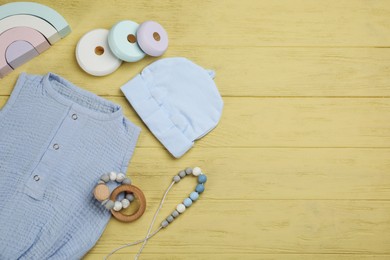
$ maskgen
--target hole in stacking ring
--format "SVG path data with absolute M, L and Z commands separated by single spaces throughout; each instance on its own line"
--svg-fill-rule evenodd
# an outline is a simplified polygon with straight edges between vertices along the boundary
M 97 46 L 95 49 L 95 54 L 100 56 L 101 55 L 104 53 L 104 48 L 101 46 Z
M 161 38 L 159 33 L 155 32 L 153 33 L 153 37 L 156 41 L 160 41 Z
M 136 41 L 136 36 L 132 34 L 130 34 L 127 36 L 127 40 L 131 43 L 135 43 Z
M 111 193 L 110 200 L 115 201 L 118 195 L 123 192 L 129 193 L 133 193 L 135 197 L 139 200 L 139 204 L 140 204 L 138 209 L 134 214 L 130 215 L 125 215 L 119 211 L 117 211 L 111 210 L 112 215 L 117 219 L 120 221 L 125 222 L 131 222 L 136 220 L 142 216 L 145 211 L 146 207 L 146 199 L 143 193 L 138 187 L 131 185 L 120 185 Z

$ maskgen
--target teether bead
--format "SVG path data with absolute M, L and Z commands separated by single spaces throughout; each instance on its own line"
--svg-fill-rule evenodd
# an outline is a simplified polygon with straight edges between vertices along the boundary
M 100 181 L 99 179 L 98 184 L 105 184 L 105 182 L 101 180 Z
M 184 171 L 180 171 L 178 175 L 182 178 L 184 178 L 186 176 L 186 172 Z
M 169 224 L 170 223 L 166 220 L 164 220 L 163 222 L 162 220 L 161 226 L 164 228 L 168 226 Z
M 173 181 L 176 183 L 178 183 L 181 179 L 179 175 L 176 175 L 173 177 Z
M 123 208 L 125 209 L 129 207 L 130 203 L 131 202 L 127 199 L 123 199 L 121 202 Z
M 118 175 L 117 173 L 116 180 L 118 183 L 124 182 L 122 181 L 126 178 L 125 174 L 121 173 L 119 173 Z
M 110 200 L 109 200 L 105 203 L 104 207 L 109 210 L 113 209 L 114 205 L 115 205 L 114 201 Z
M 195 187 L 197 188 L 195 189 L 197 193 L 198 191 L 199 195 L 201 193 L 204 191 L 204 185 L 203 184 L 199 184 Z
M 131 184 L 131 180 L 129 178 L 125 178 L 122 182 L 123 184 L 130 185 Z
M 192 200 L 189 198 L 185 198 L 187 199 L 184 199 L 183 203 L 187 208 L 191 206 L 192 204 Z
M 192 201 L 196 201 L 199 197 L 199 193 L 195 192 L 191 192 L 190 197 L 190 198 Z
M 127 194 L 126 196 L 126 200 L 127 199 L 131 202 L 133 202 L 135 198 L 133 194 Z
M 176 218 L 180 215 L 178 211 L 176 210 L 174 210 L 171 215 L 172 217 Z
M 113 209 L 115 211 L 120 211 L 122 208 L 122 203 L 118 201 L 115 201 Z
M 176 209 L 179 213 L 183 213 L 186 209 L 185 205 L 183 204 L 178 204 L 176 208 Z
M 110 172 L 109 176 L 111 181 L 115 181 L 117 176 L 118 175 L 114 172 Z
M 170 223 L 174 221 L 174 220 L 173 216 L 169 215 L 171 216 L 168 216 L 166 220 Z
M 109 174 L 103 174 L 100 179 L 105 182 L 108 182 L 110 179 Z
M 186 174 L 188 175 L 192 174 L 192 170 L 193 172 L 192 168 L 189 167 L 185 169 Z
M 192 174 L 195 176 L 198 176 L 202 173 L 200 168 L 198 167 L 194 167 L 196 168 L 193 168 Z
M 198 178 L 198 182 L 201 184 L 205 183 L 207 180 L 207 176 L 203 174 L 201 175 L 199 175 Z

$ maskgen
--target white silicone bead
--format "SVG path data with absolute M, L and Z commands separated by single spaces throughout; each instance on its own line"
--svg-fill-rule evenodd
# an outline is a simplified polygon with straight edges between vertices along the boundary
M 195 169 L 194 167 L 192 172 L 194 176 L 199 176 L 202 172 L 200 168 L 199 167 L 195 167 Z
M 114 172 L 110 172 L 109 176 L 111 181 L 115 181 L 117 177 L 117 174 Z
M 121 173 L 118 173 L 116 177 L 116 181 L 120 183 L 126 178 L 125 174 Z
M 130 203 L 131 202 L 127 199 L 123 199 L 121 202 L 123 208 L 125 209 L 129 207 Z
M 179 213 L 183 213 L 186 209 L 185 205 L 183 204 L 178 204 L 176 208 L 176 209 Z
M 115 203 L 113 209 L 115 211 L 120 211 L 122 208 L 122 203 L 118 201 L 115 201 Z

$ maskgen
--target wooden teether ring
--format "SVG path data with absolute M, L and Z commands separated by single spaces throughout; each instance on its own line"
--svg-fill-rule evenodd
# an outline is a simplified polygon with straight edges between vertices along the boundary
M 110 199 L 110 200 L 115 201 L 118 195 L 123 192 L 132 193 L 134 194 L 136 198 L 138 198 L 140 204 L 138 209 L 134 214 L 130 215 L 125 215 L 119 211 L 117 211 L 111 210 L 112 215 L 117 219 L 120 221 L 125 222 L 131 222 L 136 220 L 142 216 L 145 211 L 146 207 L 146 199 L 143 193 L 138 187 L 131 185 L 122 185 L 115 188 L 111 194 Z

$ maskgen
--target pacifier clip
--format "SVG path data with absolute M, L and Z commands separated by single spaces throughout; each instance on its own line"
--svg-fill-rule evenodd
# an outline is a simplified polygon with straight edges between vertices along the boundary
M 148 229 L 146 237 L 140 240 L 130 243 L 124 245 L 110 252 L 104 259 L 107 259 L 116 252 L 124 248 L 143 243 L 137 254 L 134 259 L 138 259 L 140 255 L 145 247 L 149 239 L 156 235 L 160 230 L 167 228 L 169 224 L 173 222 L 179 215 L 184 213 L 186 209 L 190 207 L 198 199 L 200 194 L 205 190 L 204 186 L 207 180 L 206 176 L 198 166 L 194 168 L 187 168 L 181 171 L 176 175 L 173 178 L 172 182 L 167 189 L 164 194 L 162 198 L 159 206 L 155 213 L 151 223 Z M 186 175 L 192 175 L 197 178 L 198 183 L 195 188 L 195 191 L 191 192 L 189 196 L 183 200 L 183 202 L 177 205 L 175 210 L 165 219 L 161 223 L 160 225 L 155 231 L 151 232 L 153 226 L 156 220 L 156 218 L 162 207 L 164 203 L 166 197 L 173 185 L 179 183 Z

